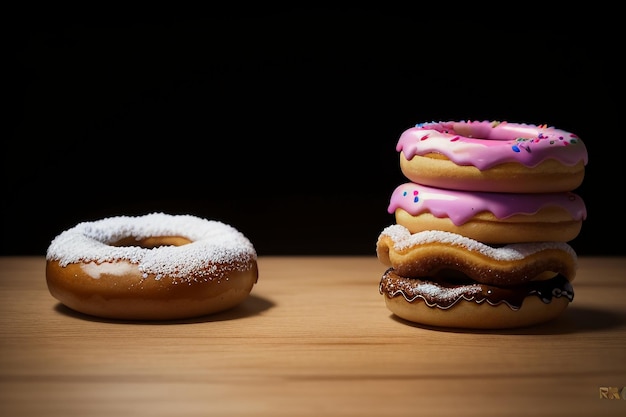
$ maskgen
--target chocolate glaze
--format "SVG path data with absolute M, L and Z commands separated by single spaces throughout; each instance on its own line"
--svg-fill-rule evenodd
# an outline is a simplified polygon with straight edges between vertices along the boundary
M 391 298 L 402 295 L 408 302 L 423 300 L 428 306 L 449 309 L 461 300 L 473 301 L 479 304 L 486 302 L 492 305 L 498 305 L 504 303 L 514 310 L 518 310 L 527 296 L 534 295 L 538 297 L 546 304 L 550 303 L 553 298 L 567 297 L 569 301 L 573 301 L 574 293 L 571 283 L 562 275 L 558 275 L 551 279 L 547 280 L 526 282 L 519 285 L 504 287 L 484 284 L 465 279 L 445 278 L 410 278 L 399 276 L 393 268 L 389 268 L 382 276 L 379 286 L 379 292 Z

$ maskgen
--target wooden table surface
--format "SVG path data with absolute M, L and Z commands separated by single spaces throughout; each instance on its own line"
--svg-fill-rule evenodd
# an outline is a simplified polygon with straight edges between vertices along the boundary
M 387 309 L 377 287 L 385 267 L 374 257 L 259 257 L 260 277 L 247 301 L 227 312 L 188 321 L 147 323 L 107 321 L 71 312 L 50 296 L 45 283 L 45 259 L 41 257 L 0 257 L 0 417 L 110 416 L 419 416 L 626 416 L 626 400 L 600 398 L 600 387 L 626 387 L 626 258 L 581 258 L 573 304 L 554 322 L 531 328 L 501 331 L 447 331 L 417 326 L 396 318 Z

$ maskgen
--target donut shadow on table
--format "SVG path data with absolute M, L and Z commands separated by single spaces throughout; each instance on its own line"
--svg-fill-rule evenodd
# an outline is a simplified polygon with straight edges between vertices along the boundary
M 392 313 L 389 317 L 395 321 L 412 327 L 445 332 L 453 333 L 493 334 L 512 335 L 550 335 L 580 333 L 587 333 L 600 330 L 604 330 L 623 326 L 626 322 L 626 316 L 607 309 L 577 306 L 570 306 L 558 317 L 545 323 L 532 326 L 506 329 L 476 329 L 454 328 L 439 327 L 424 325 L 404 319 Z
M 227 310 L 207 315 L 184 319 L 162 320 L 133 320 L 105 318 L 86 314 L 79 312 L 68 307 L 61 303 L 57 303 L 53 309 L 58 313 L 75 318 L 95 322 L 129 324 L 153 325 L 174 324 L 187 324 L 224 321 L 242 319 L 257 315 L 274 307 L 275 303 L 265 298 L 250 294 L 246 299 L 239 304 Z

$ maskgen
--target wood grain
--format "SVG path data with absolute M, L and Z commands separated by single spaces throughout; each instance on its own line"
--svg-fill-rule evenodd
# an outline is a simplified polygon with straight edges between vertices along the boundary
M 626 257 L 581 258 L 578 275 L 574 283 L 575 299 L 562 316 L 550 323 L 532 328 L 502 331 L 452 331 L 421 327 L 395 318 L 386 308 L 377 284 L 385 268 L 375 257 L 260 257 L 260 279 L 247 300 L 231 311 L 188 321 L 144 323 L 103 320 L 71 312 L 50 296 L 45 283 L 45 261 L 43 257 L 0 257 L 0 416 L 192 416 L 454 416 L 550 415 L 559 416 L 626 416 L 626 400 L 600 399 L 599 387 L 626 387 Z

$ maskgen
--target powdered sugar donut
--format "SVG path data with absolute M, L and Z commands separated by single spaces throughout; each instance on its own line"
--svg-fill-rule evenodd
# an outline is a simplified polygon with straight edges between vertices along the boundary
M 229 225 L 188 215 L 168 215 L 161 212 L 136 217 L 122 216 L 80 223 L 56 236 L 49 245 L 46 256 L 46 280 L 51 295 L 70 308 L 83 313 L 107 318 L 137 320 L 164 320 L 190 318 L 222 311 L 234 307 L 247 297 L 258 279 L 257 254 L 251 242 L 240 232 Z
M 493 121 L 445 121 L 419 124 L 403 132 L 395 148 L 400 154 L 400 166 L 404 175 L 414 182 L 441 188 L 478 191 L 525 193 L 572 191 L 582 183 L 588 158 L 586 147 L 580 138 L 572 133 L 552 127 Z
M 574 239 L 579 233 L 587 215 L 585 203 L 578 195 L 572 192 L 538 193 L 506 193 L 461 191 L 438 188 L 409 182 L 400 185 L 393 191 L 388 208 L 388 212 L 395 215 L 397 224 L 403 225 L 412 233 L 428 230 L 438 230 L 456 233 L 485 243 L 498 244 L 541 241 L 555 241 L 566 242 Z
M 564 242 L 536 242 L 509 244 L 495 247 L 454 233 L 436 230 L 425 231 L 413 234 L 403 226 L 398 224 L 386 227 L 379 236 L 376 247 L 378 259 L 384 264 L 393 268 L 396 273 L 404 277 L 411 278 L 429 277 L 447 279 L 457 279 L 461 277 L 478 283 L 499 286 L 513 286 L 552 278 L 557 274 L 562 276 L 570 282 L 575 279 L 577 267 L 577 257 L 572 247 Z

